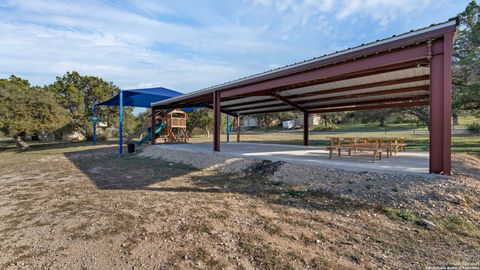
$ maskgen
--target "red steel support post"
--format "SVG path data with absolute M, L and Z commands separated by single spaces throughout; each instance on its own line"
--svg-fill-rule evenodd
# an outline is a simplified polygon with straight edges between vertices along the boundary
M 213 147 L 213 151 L 220 151 L 220 140 L 221 120 L 221 113 L 220 102 L 221 100 L 220 95 L 221 95 L 219 91 L 215 91 L 213 94 L 213 106 L 214 122 L 214 126 Z
M 433 55 L 431 60 L 430 75 L 430 160 L 429 169 L 430 173 L 439 173 L 451 175 L 451 104 L 452 100 L 451 86 L 452 74 L 451 67 L 453 44 L 453 33 L 444 34 L 443 45 L 443 52 Z
M 236 127 L 237 142 L 240 142 L 240 116 L 237 115 L 235 119 Z
M 303 131 L 303 141 L 305 146 L 307 146 L 309 143 L 309 114 L 308 112 L 304 112 L 303 117 L 304 118 L 303 121 L 304 128 Z
M 156 113 L 155 107 L 152 107 L 151 110 L 151 123 L 150 127 L 151 137 L 151 145 L 154 145 L 156 142 L 155 132 L 156 120 L 155 111 Z

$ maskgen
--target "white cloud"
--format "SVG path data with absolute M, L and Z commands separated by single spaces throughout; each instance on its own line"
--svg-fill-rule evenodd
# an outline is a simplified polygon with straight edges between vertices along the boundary
M 190 91 L 300 60 L 379 38 L 370 31 L 358 30 L 366 22 L 373 23 L 373 28 L 388 26 L 398 32 L 407 18 L 418 24 L 417 19 L 432 15 L 428 12 L 451 6 L 447 0 L 397 1 L 367 0 L 363 1 L 303 0 L 244 0 L 221 2 L 195 2 L 178 0 L 168 5 L 151 0 L 127 1 L 120 3 L 93 1 L 48 1 L 23 0 L 19 1 L 5 1 L 0 4 L 0 76 L 5 77 L 14 74 L 22 76 L 37 84 L 46 84 L 70 70 L 77 70 L 85 74 L 100 76 L 124 88 L 148 86 L 164 86 L 183 91 Z M 436 12 L 434 16 L 444 16 L 442 20 L 450 17 L 442 15 L 446 12 Z
M 412 16 L 412 13 L 421 12 L 426 8 L 433 6 L 433 3 L 439 1 L 427 0 L 420 1 L 416 0 L 404 0 L 400 1 L 382 0 L 351 0 L 349 1 L 343 1 L 336 16 L 338 19 L 346 19 L 353 16 L 364 16 L 369 17 L 380 24 L 381 26 L 385 26 L 403 16 Z

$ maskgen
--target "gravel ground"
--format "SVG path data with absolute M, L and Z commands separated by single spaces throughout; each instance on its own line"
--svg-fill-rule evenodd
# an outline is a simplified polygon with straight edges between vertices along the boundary
M 480 223 L 479 208 L 473 211 L 456 206 L 465 205 L 477 201 L 480 196 L 480 162 L 478 158 L 464 154 L 454 154 L 453 158 L 454 170 L 455 175 L 451 177 L 415 174 L 406 174 L 387 172 L 383 173 L 371 172 L 352 172 L 339 169 L 285 162 L 275 162 L 254 158 L 234 158 L 217 153 L 209 155 L 187 151 L 174 151 L 160 147 L 145 147 L 139 156 L 154 158 L 160 158 L 175 162 L 183 163 L 201 169 L 219 170 L 223 173 L 247 175 L 252 174 L 256 176 L 266 177 L 269 181 L 284 183 L 295 186 L 297 190 L 308 191 L 317 191 L 354 200 L 358 202 L 371 204 L 403 210 L 412 210 L 420 217 L 429 219 L 439 215 L 455 214 L 467 216 L 476 222 Z
M 245 269 L 424 269 L 428 266 L 444 266 L 448 264 L 475 264 L 480 262 L 479 192 L 478 181 L 480 159 L 467 155 L 455 155 L 456 176 L 428 180 L 400 178 L 390 175 L 321 170 L 308 167 L 264 160 L 243 160 L 173 151 L 160 153 L 148 147 L 139 155 L 119 155 L 115 147 L 72 144 L 48 146 L 21 153 L 10 151 L 0 152 L 0 269 Z

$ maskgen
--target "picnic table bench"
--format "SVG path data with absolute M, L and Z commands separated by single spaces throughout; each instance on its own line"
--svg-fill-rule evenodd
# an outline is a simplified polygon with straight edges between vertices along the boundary
M 373 155 L 373 162 L 375 162 L 376 157 L 381 160 L 383 152 L 386 152 L 387 158 L 391 156 L 393 152 L 395 154 L 399 151 L 405 151 L 405 146 L 406 146 L 404 137 L 327 137 L 331 140 L 330 146 L 326 147 L 329 152 L 329 159 L 332 159 L 333 152 L 335 149 L 338 153 L 338 157 L 342 157 L 342 149 L 348 150 L 348 155 L 350 156 L 352 152 L 357 153 L 357 151 L 363 152 L 364 151 L 372 151 Z

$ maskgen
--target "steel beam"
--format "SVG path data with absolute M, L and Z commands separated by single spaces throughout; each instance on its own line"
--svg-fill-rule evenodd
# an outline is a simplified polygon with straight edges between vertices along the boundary
M 430 86 L 426 85 L 424 86 L 411 87 L 386 90 L 355 94 L 341 95 L 323 98 L 320 98 L 305 100 L 296 101 L 295 103 L 305 105 L 301 108 L 307 107 L 309 103 L 314 103 L 321 102 L 357 98 L 375 96 L 384 96 L 394 94 L 406 93 L 410 92 L 423 91 L 421 90 L 428 91 Z M 269 108 L 285 106 L 285 104 L 264 104 L 260 103 L 260 104 L 246 108 L 242 108 L 238 109 L 232 108 L 232 110 L 239 110 L 263 108 Z
M 309 143 L 309 114 L 308 112 L 304 112 L 303 115 L 303 143 L 306 147 Z
M 304 107 L 307 112 L 313 113 L 317 113 L 318 111 L 322 111 L 326 109 L 339 107 L 343 107 L 356 105 L 379 104 L 390 102 L 404 101 L 424 99 L 428 99 L 428 94 L 424 95 L 406 97 L 387 98 L 371 100 L 358 101 L 354 101 L 341 103 L 327 104 L 319 106 L 311 107 Z M 248 110 L 240 111 L 241 114 L 251 114 L 266 113 L 282 111 L 292 111 L 292 109 L 282 109 L 280 110 L 274 109 L 270 111 L 250 111 Z
M 430 160 L 429 169 L 431 173 L 451 174 L 451 61 L 453 46 L 453 33 L 444 35 L 443 43 L 443 53 L 439 54 L 433 54 L 431 60 L 430 83 L 430 118 L 429 125 L 430 133 Z
M 292 102 L 286 98 L 282 96 L 275 93 L 271 93 L 271 96 L 288 105 L 302 112 L 305 112 L 305 110 L 301 107 L 293 102 Z
M 339 112 L 351 111 L 368 110 L 382 109 L 389 108 L 410 107 L 420 106 L 424 106 L 429 104 L 429 100 L 420 100 L 422 101 L 407 102 L 395 103 L 391 103 L 372 105 L 361 106 L 336 108 L 311 111 L 311 113 L 318 113 Z
M 237 139 L 237 143 L 240 142 L 240 117 L 238 114 L 235 118 L 236 130 Z
M 222 92 L 225 98 L 234 96 L 252 94 L 258 91 L 269 89 L 275 89 L 301 83 L 318 80 L 324 78 L 334 77 L 342 75 L 365 71 L 370 69 L 379 68 L 393 64 L 423 59 L 427 58 L 427 49 L 426 45 L 416 46 L 417 47 L 406 48 L 402 50 L 377 55 L 345 63 L 338 64 L 310 71 L 278 78 L 263 82 L 259 82 L 251 85 L 240 87 Z
M 221 94 L 219 91 L 215 91 L 213 95 L 213 112 L 214 122 L 213 151 L 220 151 L 220 141 L 221 121 L 221 109 L 220 105 L 221 101 Z
M 305 104 L 321 102 L 341 100 L 357 98 L 372 97 L 377 97 L 386 96 L 405 93 L 422 91 L 428 91 L 430 86 L 426 85 L 424 86 L 410 87 L 387 90 L 383 90 L 371 92 L 354 94 L 341 95 L 323 98 L 313 99 L 298 101 L 297 103 L 301 104 Z
M 299 98 L 316 96 L 320 96 L 333 93 L 339 93 L 349 91 L 365 89 L 376 87 L 387 86 L 406 83 L 422 81 L 429 80 L 429 75 L 424 75 L 422 76 L 413 77 L 391 80 L 386 81 L 371 83 L 361 84 L 352 86 L 336 88 L 324 90 L 319 91 L 310 93 L 289 95 L 284 95 L 282 96 L 290 100 Z M 260 104 L 262 103 L 275 101 L 275 98 L 269 98 L 256 101 L 252 101 L 241 103 L 232 104 L 223 106 L 224 109 L 229 108 L 247 105 Z M 281 93 L 285 90 L 280 90 Z
M 428 99 L 429 95 L 428 94 L 426 95 L 422 95 L 406 97 L 401 97 L 389 98 L 370 100 L 358 101 L 346 102 L 342 103 L 326 104 L 314 107 L 308 108 L 306 109 L 310 112 L 315 112 L 318 108 L 319 110 L 331 108 L 359 105 L 378 104 L 392 102 L 407 101 L 411 101 L 423 99 Z

